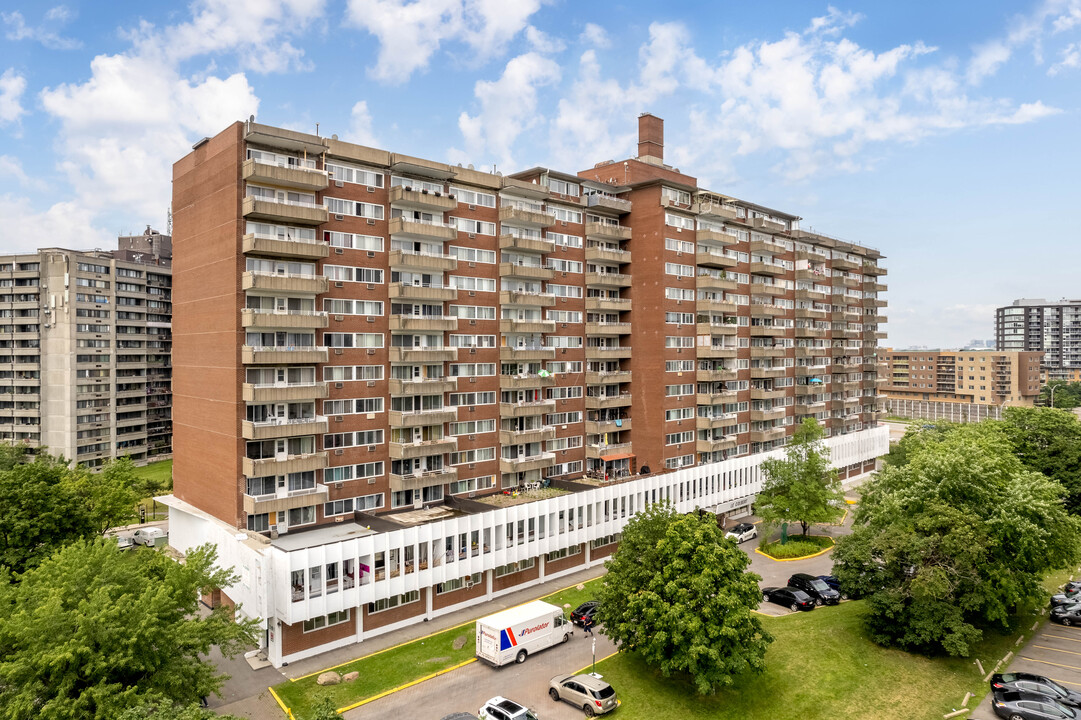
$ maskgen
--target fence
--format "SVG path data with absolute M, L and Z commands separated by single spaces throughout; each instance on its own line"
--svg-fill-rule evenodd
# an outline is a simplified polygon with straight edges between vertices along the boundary
M 1002 416 L 1002 406 L 992 405 L 909 400 L 885 398 L 887 414 L 903 417 L 927 420 L 940 420 L 954 422 L 979 422 L 987 419 L 1000 420 Z

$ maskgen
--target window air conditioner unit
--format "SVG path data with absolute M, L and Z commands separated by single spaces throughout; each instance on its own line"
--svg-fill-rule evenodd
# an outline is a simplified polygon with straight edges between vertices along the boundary
M 367 257 L 370 258 L 374 258 L 375 256 L 375 252 L 373 251 L 368 251 L 367 253 Z
M 343 288 L 344 286 L 343 282 L 337 281 L 334 283 L 334 287 L 339 288 Z
M 335 388 L 337 389 L 341 389 L 344 387 L 344 383 L 340 382 L 335 382 Z
M 339 422 L 343 422 L 343 416 L 335 416 L 334 418 L 334 422 L 341 423 Z
M 344 187 L 344 181 L 340 180 L 335 180 L 335 187 L 340 187 L 338 188 Z
M 375 192 L 375 188 L 369 186 L 369 187 L 365 188 L 368 193 L 373 193 Z
M 476 234 L 474 233 L 468 233 L 468 237 L 471 239 L 475 239 L 476 238 Z
M 376 478 L 369 478 L 367 482 L 370 485 L 376 484 L 377 481 Z
M 367 449 L 367 451 L 371 453 L 376 451 L 376 446 L 374 445 L 369 445 Z
M 335 348 L 334 350 L 334 354 L 336 355 L 340 355 L 343 354 L 343 349 L 339 348 Z
M 476 378 L 474 377 L 470 377 L 469 380 L 470 383 L 474 383 L 476 382 Z
M 468 207 L 469 210 L 476 210 L 476 205 L 472 204 L 469 204 Z
M 368 225 L 375 225 L 375 220 L 371 218 L 367 218 L 366 221 Z
M 335 220 L 340 221 L 344 220 L 344 216 L 339 214 L 335 214 L 334 216 Z
M 334 452 L 335 455 L 342 455 L 344 451 L 341 449 L 335 449 Z M 337 487 L 341 488 L 341 485 L 337 483 Z
M 340 254 L 338 255 L 344 254 L 344 250 L 341 248 L 335 248 L 335 254 Z
M 469 325 L 475 325 L 477 324 L 475 319 L 470 319 L 469 321 Z

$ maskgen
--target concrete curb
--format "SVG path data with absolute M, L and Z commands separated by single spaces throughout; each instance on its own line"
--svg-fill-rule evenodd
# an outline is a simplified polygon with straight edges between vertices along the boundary
M 351 705 L 336 709 L 336 713 L 340 714 L 411 687 L 431 679 L 461 668 L 477 661 L 475 657 L 453 666 L 444 669 L 383 692 L 364 699 Z
M 282 699 L 277 694 L 271 686 L 267 688 L 279 706 L 289 719 L 290 720 L 295 720 L 295 717 L 290 708 L 283 703 Z
M 825 537 L 831 541 L 831 546 L 811 555 L 802 556 L 791 558 L 775 558 L 763 552 L 757 548 L 755 548 L 754 552 L 770 560 L 777 562 L 786 562 L 804 560 L 820 556 L 834 549 L 836 542 L 831 536 L 818 535 L 813 537 Z

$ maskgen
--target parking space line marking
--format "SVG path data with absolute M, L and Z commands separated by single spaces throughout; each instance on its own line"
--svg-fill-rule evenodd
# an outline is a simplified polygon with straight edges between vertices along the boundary
M 612 653 L 598 660 L 594 664 L 602 662 L 618 654 L 620 650 L 617 650 Z M 576 675 L 585 673 L 592 666 L 587 666 L 579 670 L 575 673 Z
M 1081 667 L 1062 664 L 1043 660 L 1039 660 L 1034 658 L 1030 658 L 1025 656 L 1016 656 L 1022 659 L 1043 664 L 1075 670 L 1081 671 Z
M 1045 637 L 1061 639 L 1064 639 L 1069 641 L 1081 643 L 1081 639 L 1077 638 L 1070 638 L 1065 636 L 1057 635 L 1046 634 L 1042 636 Z
M 1081 687 L 1081 683 L 1068 681 L 1063 680 L 1054 678 L 1049 678 L 1056 682 L 1062 684 L 1069 684 Z
M 1035 645 L 1030 646 L 1032 647 L 1057 652 L 1069 654 L 1077 655 L 1081 656 L 1081 652 L 1072 651 L 1053 648 L 1047 646 Z

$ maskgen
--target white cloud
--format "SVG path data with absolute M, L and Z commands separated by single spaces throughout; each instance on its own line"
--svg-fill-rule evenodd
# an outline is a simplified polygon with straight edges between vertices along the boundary
M 13 68 L 8 68 L 0 77 L 0 125 L 17 123 L 22 115 L 26 113 L 21 103 L 21 98 L 26 88 L 26 81 L 24 77 L 16 72 Z
M 7 155 L 0 155 L 0 183 L 4 180 L 15 180 L 18 185 L 41 191 L 47 189 L 48 185 L 42 179 L 30 177 L 25 171 L 20 160 L 15 157 Z
M 426 68 L 432 56 L 444 42 L 456 41 L 468 45 L 472 59 L 478 61 L 501 55 L 511 39 L 526 28 L 529 19 L 540 7 L 540 0 L 519 0 L 510 3 L 500 0 L 349 0 L 346 16 L 348 24 L 366 30 L 378 38 L 380 47 L 376 65 L 368 73 L 381 82 L 396 84 L 408 80 L 413 73 Z
M 970 84 L 977 84 L 986 77 L 994 75 L 1000 67 L 1008 61 L 1012 54 L 1012 49 L 1004 41 L 994 40 L 976 48 L 968 66 L 966 77 Z
M 583 31 L 579 37 L 579 42 L 594 48 L 604 49 L 610 47 L 611 42 L 605 29 L 599 25 L 592 23 L 587 23 Z
M 44 245 L 60 245 L 77 249 L 87 249 L 115 246 L 116 236 L 95 225 L 94 210 L 77 202 L 65 201 L 56 203 L 43 212 L 32 211 L 30 201 L 24 197 L 5 194 L 0 196 L 0 217 L 4 217 L 5 251 L 13 253 L 32 252 Z
M 348 133 L 344 138 L 346 141 L 373 147 L 379 144 L 373 129 L 373 122 L 366 101 L 357 101 L 352 108 L 350 118 L 350 125 Z
M 827 15 L 813 18 L 810 25 L 806 30 L 807 34 L 839 35 L 845 28 L 850 27 L 862 20 L 864 16 L 856 12 L 843 12 L 832 6 L 827 6 Z
M 1064 70 L 1071 69 L 1076 69 L 1081 66 L 1081 43 L 1074 43 L 1063 48 L 1060 54 L 1060 60 L 1048 69 L 1048 75 L 1053 76 Z
M 501 77 L 495 81 L 478 81 L 473 92 L 480 104 L 480 112 L 474 117 L 463 111 L 459 118 L 459 126 L 465 142 L 465 151 L 450 150 L 454 160 L 492 158 L 506 167 L 514 167 L 512 147 L 521 133 L 538 125 L 542 119 L 537 110 L 538 103 L 537 88 L 557 84 L 561 76 L 559 64 L 533 51 L 516 57 L 508 62 Z
M 1045 0 L 1029 15 L 1018 15 L 1010 19 L 1009 30 L 1003 37 L 992 39 L 976 47 L 966 72 L 966 80 L 975 86 L 986 78 L 992 76 L 1007 62 L 1012 58 L 1014 51 L 1022 47 L 1031 46 L 1034 61 L 1038 64 L 1043 63 L 1043 44 L 1048 35 L 1048 25 L 1052 36 L 1069 30 L 1081 23 L 1081 0 Z
M 543 54 L 553 54 L 561 52 L 566 48 L 565 42 L 546 33 L 531 25 L 526 28 L 526 38 L 532 48 L 536 51 Z
M 44 24 L 36 27 L 27 26 L 22 12 L 0 13 L 0 17 L 8 28 L 6 35 L 7 39 L 17 41 L 26 39 L 40 42 L 45 48 L 60 50 L 68 50 L 80 48 L 82 44 L 78 39 L 61 37 L 56 29 L 48 27 L 62 25 L 75 16 L 66 6 L 57 6 L 46 12 Z

